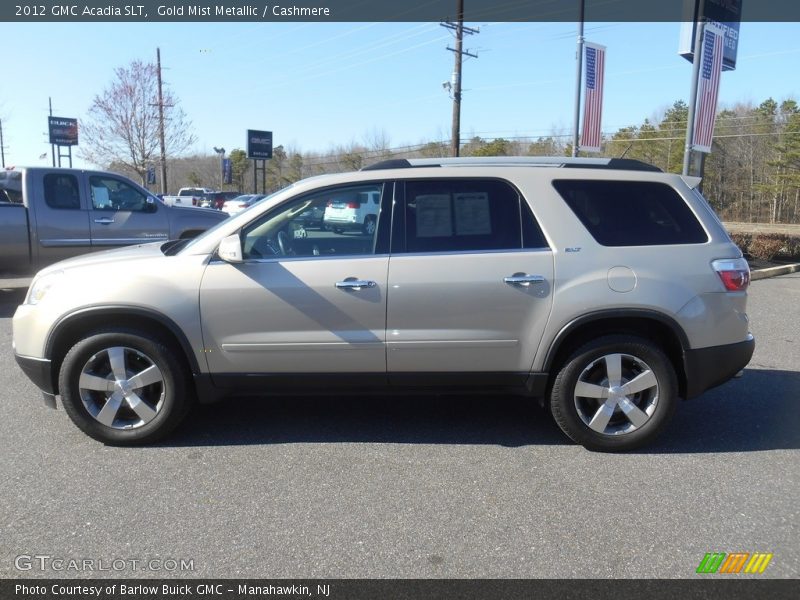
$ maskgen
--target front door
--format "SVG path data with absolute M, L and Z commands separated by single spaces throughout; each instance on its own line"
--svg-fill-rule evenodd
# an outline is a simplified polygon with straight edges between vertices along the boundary
M 204 341 L 209 368 L 217 385 L 245 390 L 255 388 L 265 391 L 305 387 L 314 384 L 327 388 L 356 383 L 351 376 L 357 373 L 379 385 L 386 382 L 385 342 L 386 292 L 388 253 L 379 251 L 378 236 L 388 236 L 388 222 L 382 227 L 379 213 L 378 227 L 369 234 L 361 230 L 337 233 L 307 219 L 309 211 L 323 209 L 334 195 L 352 191 L 383 192 L 383 184 L 366 184 L 347 188 L 332 188 L 293 199 L 259 217 L 243 228 L 241 235 L 244 262 L 235 265 L 213 258 L 206 270 L 201 286 L 200 299 Z
M 169 240 L 169 219 L 164 207 L 150 198 L 141 190 L 120 179 L 110 175 L 91 175 L 89 179 L 91 243 L 94 250 L 110 247 Z

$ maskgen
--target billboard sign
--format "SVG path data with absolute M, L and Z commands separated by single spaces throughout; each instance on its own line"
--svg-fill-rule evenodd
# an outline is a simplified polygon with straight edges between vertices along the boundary
M 724 71 L 735 69 L 738 46 L 742 4 L 742 0 L 684 0 L 684 16 L 680 34 L 679 54 L 691 62 L 693 61 L 693 53 L 696 34 L 696 22 L 701 10 L 705 21 L 724 31 L 723 61 L 722 66 Z
M 272 159 L 272 131 L 247 130 L 247 157 L 251 159 Z
M 49 142 L 51 144 L 66 146 L 78 145 L 78 123 L 77 119 L 48 116 Z

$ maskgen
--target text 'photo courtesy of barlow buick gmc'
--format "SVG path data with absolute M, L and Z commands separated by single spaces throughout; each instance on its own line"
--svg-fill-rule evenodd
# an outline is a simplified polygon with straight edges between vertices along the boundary
M 591 450 L 624 451 L 652 442 L 660 433 L 669 445 L 669 420 L 680 404 L 736 376 L 748 363 L 755 347 L 746 312 L 749 266 L 698 189 L 699 179 L 670 174 L 637 160 L 507 157 L 389 160 L 355 172 L 314 177 L 281 190 L 192 240 L 148 244 L 66 260 L 39 272 L 12 321 L 16 361 L 54 408 L 58 396 L 70 419 L 89 436 L 111 445 L 145 444 L 162 438 L 179 424 L 195 402 L 207 403 L 231 397 L 297 394 L 332 395 L 393 393 L 397 401 L 414 392 L 432 394 L 515 393 L 548 407 L 565 436 Z M 340 215 L 330 209 L 351 211 L 334 229 L 326 225 Z
M 89 252 L 121 246 L 193 237 L 217 224 L 227 216 L 215 211 L 166 206 L 146 190 L 123 176 L 108 172 L 36 167 L 0 171 L 0 273 L 28 274 L 55 262 Z

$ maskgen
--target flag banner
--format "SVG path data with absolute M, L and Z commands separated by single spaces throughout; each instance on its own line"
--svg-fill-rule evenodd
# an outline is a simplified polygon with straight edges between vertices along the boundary
M 583 125 L 579 148 L 579 150 L 591 152 L 601 152 L 601 125 L 606 46 L 589 43 L 584 43 L 585 65 L 584 108 Z
M 704 28 L 696 105 L 692 148 L 696 151 L 707 153 L 711 152 L 712 143 L 722 65 L 724 41 L 724 32 L 720 28 L 707 24 Z

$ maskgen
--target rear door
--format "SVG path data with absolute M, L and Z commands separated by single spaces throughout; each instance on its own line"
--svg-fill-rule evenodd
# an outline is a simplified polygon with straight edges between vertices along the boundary
M 24 192 L 31 195 L 28 199 L 29 211 L 32 206 L 35 216 L 35 226 L 31 228 L 36 237 L 31 240 L 31 245 L 38 257 L 39 264 L 48 264 L 91 251 L 90 231 L 87 199 L 82 189 L 78 171 L 62 171 L 52 172 L 33 170 L 28 174 L 29 180 Z
M 141 190 L 123 179 L 110 175 L 89 174 L 88 182 L 90 209 L 89 213 L 91 233 L 91 242 L 93 249 L 159 241 L 166 241 L 169 237 L 169 221 L 166 207 L 154 201 Z
M 402 201 L 396 204 L 388 282 L 387 333 L 387 362 L 390 384 L 439 384 L 481 382 L 491 385 L 520 385 L 526 380 L 552 306 L 553 256 L 525 200 L 509 182 L 491 179 L 438 179 L 406 181 Z

